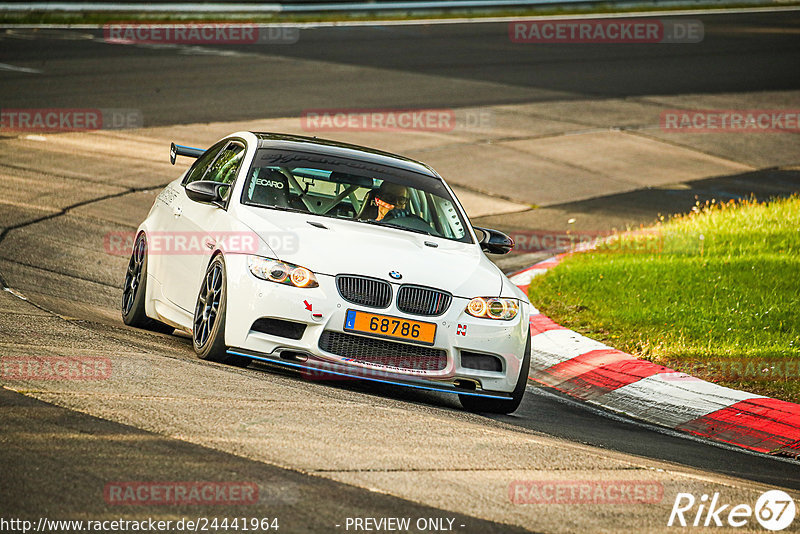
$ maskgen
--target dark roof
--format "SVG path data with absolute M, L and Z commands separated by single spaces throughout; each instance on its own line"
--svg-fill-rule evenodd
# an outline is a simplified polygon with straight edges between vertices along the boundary
M 274 148 L 292 150 L 317 154 L 349 158 L 398 168 L 433 177 L 440 178 L 438 174 L 428 165 L 406 157 L 372 148 L 319 138 L 266 132 L 252 132 L 259 140 L 259 148 Z

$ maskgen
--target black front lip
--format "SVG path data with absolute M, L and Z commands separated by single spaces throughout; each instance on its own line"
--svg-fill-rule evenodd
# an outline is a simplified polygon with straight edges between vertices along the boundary
M 303 370 L 328 375 L 332 377 L 349 378 L 438 392 L 488 398 L 511 400 L 511 395 L 507 393 L 464 389 L 454 385 L 433 380 L 415 379 L 385 371 L 375 370 L 368 370 L 316 359 L 312 355 L 308 355 L 309 359 L 304 362 L 300 361 L 283 359 L 277 356 L 239 348 L 232 348 L 227 350 L 228 354 L 247 357 L 252 359 L 298 370 Z M 364 376 L 365 370 L 371 376 Z

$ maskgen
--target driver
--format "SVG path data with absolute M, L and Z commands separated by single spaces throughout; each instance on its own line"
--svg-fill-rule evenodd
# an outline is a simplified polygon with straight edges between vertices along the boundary
M 381 221 L 392 210 L 402 210 L 406 207 L 409 196 L 408 189 L 404 186 L 385 181 L 384 180 L 377 190 L 373 190 L 372 198 L 369 202 L 368 206 L 362 212 L 360 219 L 371 219 L 377 221 Z

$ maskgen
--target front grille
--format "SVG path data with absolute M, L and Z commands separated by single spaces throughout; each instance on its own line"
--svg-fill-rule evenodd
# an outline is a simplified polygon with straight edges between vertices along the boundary
M 452 295 L 446 292 L 421 286 L 403 285 L 398 292 L 397 301 L 397 308 L 406 313 L 427 316 L 437 316 L 443 314 L 449 307 L 452 301 Z
M 336 280 L 337 288 L 342 298 L 347 301 L 352 303 L 375 308 L 384 308 L 388 307 L 392 299 L 392 291 L 391 286 L 388 282 L 377 279 L 351 275 L 337 275 Z
M 362 362 L 413 370 L 438 371 L 445 369 L 447 362 L 446 352 L 443 350 L 365 337 L 330 331 L 325 331 L 320 338 L 319 345 L 320 349 L 330 353 Z

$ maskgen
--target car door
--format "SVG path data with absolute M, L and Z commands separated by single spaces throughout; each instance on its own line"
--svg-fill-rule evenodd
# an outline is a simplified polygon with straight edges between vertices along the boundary
M 202 179 L 223 148 L 227 145 L 228 141 L 224 140 L 217 143 L 205 151 L 192 165 L 178 186 L 171 186 L 170 199 L 167 209 L 159 219 L 157 235 L 152 236 L 153 244 L 158 246 L 153 248 L 154 259 L 158 266 L 158 278 L 162 283 L 162 290 L 164 294 L 172 303 L 177 305 L 180 300 L 179 295 L 186 290 L 186 278 L 184 258 L 180 257 L 185 254 L 185 247 L 180 247 L 176 245 L 177 238 L 186 238 L 191 231 L 191 227 L 183 216 L 184 211 L 188 204 L 194 203 L 186 196 L 185 188 L 186 184 Z
M 227 202 L 246 152 L 243 140 L 227 140 L 217 155 L 202 173 L 189 174 L 182 190 L 182 204 L 180 212 L 176 216 L 176 245 L 178 238 L 183 245 L 177 249 L 173 259 L 176 269 L 176 278 L 173 285 L 174 292 L 169 297 L 175 304 L 187 311 L 193 311 L 202 278 L 215 248 L 217 238 L 232 230 L 227 209 Z M 184 186 L 198 179 L 226 184 L 230 187 L 221 189 L 225 207 L 191 200 L 186 194 Z

